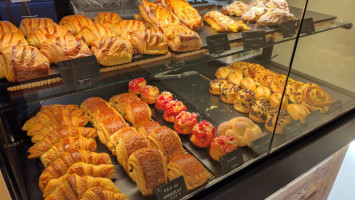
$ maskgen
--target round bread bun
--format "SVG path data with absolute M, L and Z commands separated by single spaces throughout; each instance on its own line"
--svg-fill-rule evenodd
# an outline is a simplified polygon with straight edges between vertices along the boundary
M 262 86 L 260 86 L 256 88 L 255 92 L 255 96 L 256 100 L 262 100 L 269 101 L 271 97 L 271 92 L 269 88 Z
M 255 91 L 256 87 L 256 83 L 255 82 L 252 78 L 248 77 L 246 78 L 244 78 L 242 79 L 240 84 L 241 88 L 248 89 L 254 91 Z
M 215 75 L 217 79 L 226 79 L 231 71 L 231 69 L 227 67 L 219 67 L 216 72 Z

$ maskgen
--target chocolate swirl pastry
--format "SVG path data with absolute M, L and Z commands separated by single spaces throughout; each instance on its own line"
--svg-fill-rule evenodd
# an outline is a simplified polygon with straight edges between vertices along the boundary
M 278 119 L 277 124 L 276 124 L 277 112 L 278 114 L 278 109 L 272 109 L 274 110 L 270 110 L 267 116 L 265 124 L 265 128 L 272 133 L 274 129 L 275 123 L 276 125 L 276 126 L 275 133 L 276 134 L 283 134 L 284 132 L 285 126 L 291 123 L 292 121 L 292 119 L 290 115 L 286 110 L 287 109 L 282 109 L 280 110 L 280 114 Z
M 234 102 L 236 98 L 237 93 L 239 90 L 239 86 L 234 83 L 230 82 L 226 84 L 222 87 L 222 94 L 220 95 L 220 99 L 224 102 L 230 104 L 234 104 Z
M 249 114 L 249 118 L 253 120 L 254 122 L 259 123 L 264 123 L 266 120 L 268 113 L 268 112 L 270 109 L 270 104 L 268 101 L 262 100 L 255 100 L 257 101 L 253 101 L 253 102 L 251 105 Z
M 217 79 L 213 80 L 211 83 L 210 81 L 210 86 L 209 91 L 210 93 L 216 95 L 220 95 L 222 91 L 222 87 L 226 84 L 227 84 L 227 81 L 222 79 Z

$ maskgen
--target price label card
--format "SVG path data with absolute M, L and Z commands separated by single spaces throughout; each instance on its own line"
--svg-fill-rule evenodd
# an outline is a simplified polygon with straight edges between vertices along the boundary
M 156 195 L 158 200 L 175 200 L 180 199 L 186 195 L 187 193 L 187 191 L 185 183 L 183 176 L 181 176 L 171 181 L 166 184 L 159 187 L 155 190 Z
M 227 173 L 239 166 L 243 164 L 244 162 L 243 156 L 241 151 L 238 147 L 237 149 L 221 157 L 220 160 L 221 165 L 223 173 Z
M 302 29 L 301 28 L 301 33 L 309 34 L 315 32 L 315 28 L 314 25 L 313 18 L 307 18 L 303 20 Z M 299 26 L 298 24 L 297 28 Z M 300 23 L 299 21 L 298 23 Z
M 280 24 L 280 28 L 284 38 L 287 37 L 291 37 L 296 34 L 296 30 L 295 23 L 294 21 L 288 21 Z
M 225 33 L 221 34 L 220 34 L 209 36 L 206 37 L 207 44 L 208 50 L 210 54 L 217 53 L 221 53 L 223 52 L 231 49 L 230 46 L 227 34 Z
M 92 86 L 93 84 L 93 80 L 91 80 L 100 76 L 100 74 L 99 65 L 94 55 L 86 57 L 59 62 L 58 61 L 58 66 L 61 72 L 61 77 L 64 83 L 67 84 L 75 84 L 76 88 L 80 89 Z
M 242 37 L 243 45 L 244 49 L 248 50 L 251 49 L 261 48 L 266 46 L 266 35 L 265 31 L 254 31 L 250 32 L 244 32 L 242 33 Z

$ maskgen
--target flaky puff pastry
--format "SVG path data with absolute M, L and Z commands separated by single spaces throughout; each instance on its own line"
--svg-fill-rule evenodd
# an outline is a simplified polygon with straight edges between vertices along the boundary
M 205 183 L 208 179 L 208 174 L 206 170 L 202 164 L 193 156 L 189 154 L 185 154 L 183 155 L 179 155 L 175 157 L 169 162 L 168 167 L 168 175 L 169 181 L 173 180 L 181 176 L 183 176 L 185 181 L 186 187 L 188 190 L 192 190 L 200 186 Z
M 167 54 L 168 52 L 168 45 L 167 40 L 162 32 L 156 29 L 142 29 L 131 32 L 129 39 L 134 48 L 138 50 L 140 54 Z
M 204 21 L 208 23 L 214 29 L 218 32 L 236 32 L 240 31 L 249 30 L 250 28 L 242 21 L 236 21 L 225 15 L 224 15 L 218 11 L 211 11 L 203 15 L 203 17 Z
M 95 17 L 94 20 L 95 23 L 98 24 L 104 24 L 110 28 L 114 26 L 117 26 L 118 24 L 122 19 L 119 15 L 119 14 L 111 12 L 98 12 Z
M 130 43 L 129 41 L 121 39 L 120 37 L 116 36 L 114 37 L 105 37 L 96 39 L 91 45 L 91 49 L 93 53 L 96 57 L 99 63 L 104 66 L 109 66 L 132 62 L 133 51 L 133 47 Z
M 238 1 L 234 1 L 234 2 L 222 8 L 221 11 L 223 14 L 233 16 L 233 15 L 238 16 L 238 17 L 243 15 L 244 13 L 248 11 L 248 7 L 244 2 Z
M 137 132 L 134 134 L 129 134 L 125 136 L 120 138 L 115 148 L 117 158 L 118 162 L 122 165 L 126 172 L 128 173 L 128 166 L 127 164 L 129 156 L 134 152 L 142 148 L 149 147 L 150 147 L 150 144 L 146 137 Z
M 106 142 L 106 146 L 115 156 L 116 152 L 116 146 L 119 140 L 124 137 L 131 134 L 137 134 L 137 130 L 133 127 L 125 127 L 116 132 L 112 135 L 110 137 L 107 143 Z
M 138 127 L 138 126 L 150 121 L 151 119 L 151 110 L 147 103 L 146 103 L 142 101 L 133 101 L 126 105 L 125 109 L 125 113 L 124 118 L 134 126 L 134 127 Z
M 23 34 L 15 25 L 8 21 L 0 21 L 0 35 L 2 35 L 8 33 L 19 33 L 23 35 Z
M 38 48 L 40 48 L 43 43 L 47 40 L 51 38 L 51 36 L 57 37 L 62 37 L 66 35 L 67 34 L 72 35 L 72 32 L 67 28 L 63 26 L 57 25 L 53 26 L 50 26 L 37 29 L 34 30 L 28 34 L 27 39 L 29 44 Z
M 40 50 L 43 55 L 52 63 L 58 63 L 58 62 L 72 59 L 84 57 L 92 55 L 90 50 L 86 43 L 80 39 L 77 38 L 70 34 L 67 34 L 63 36 L 52 36 L 42 44 Z
M 48 60 L 37 48 L 29 46 L 23 45 L 18 45 L 14 46 L 9 46 L 5 48 L 0 51 L 0 78 L 6 78 L 10 82 L 15 82 L 28 80 L 49 75 L 50 71 L 50 64 Z
M 202 42 L 197 32 L 195 32 L 189 29 L 182 25 L 170 25 L 162 27 L 163 32 L 168 41 L 169 48 L 174 51 L 181 52 L 197 50 L 201 48 L 202 46 Z
M 76 37 L 82 39 L 88 46 L 92 46 L 92 44 L 96 39 L 107 38 L 105 37 L 109 38 L 117 35 L 110 29 L 110 28 L 105 25 L 101 24 L 89 24 L 91 25 L 84 26 Z
M 104 109 L 110 106 L 110 104 L 106 101 L 103 99 L 99 97 L 91 97 L 86 99 L 81 103 L 80 108 L 84 113 L 85 111 L 86 116 L 90 119 L 91 123 L 94 123 L 93 118 L 94 116 L 94 112 L 98 111 L 96 110 Z
M 92 188 L 91 188 L 84 193 L 81 199 L 82 200 L 127 200 L 127 198 L 125 194 L 120 193 L 116 193 L 112 191 L 108 190 L 103 190 L 102 188 L 98 187 L 94 187 Z
M 19 28 L 21 30 L 25 37 L 27 37 L 29 33 L 35 29 L 45 28 L 46 27 L 58 25 L 51 19 L 49 18 L 23 18 L 21 22 Z
M 291 116 L 294 121 L 299 120 L 300 120 L 301 123 L 306 123 L 306 118 L 310 113 L 310 111 L 304 106 L 300 104 L 289 104 L 287 108 L 287 111 Z
M 24 37 L 22 33 L 16 33 L 8 32 L 10 33 L 0 34 L 0 51 L 4 48 L 11 46 L 22 45 L 28 45 L 28 43 L 26 39 Z
M 126 40 L 130 40 L 130 34 L 133 32 L 138 31 L 142 31 L 146 29 L 146 28 L 143 22 L 142 21 L 134 20 L 123 20 L 119 22 L 118 27 L 117 25 L 114 29 L 114 32 L 123 39 Z
M 87 17 L 83 15 L 71 15 L 63 17 L 58 24 L 66 27 L 75 35 L 76 35 L 80 32 L 83 27 L 92 24 L 94 24 L 92 20 Z
M 125 115 L 125 109 L 126 105 L 130 103 L 132 101 L 138 100 L 139 101 L 140 99 L 136 94 L 132 93 L 124 93 L 116 95 L 115 95 L 111 97 L 109 101 L 111 105 L 112 106 L 120 113 L 124 116 Z
M 162 152 L 158 149 L 154 147 L 147 147 L 138 150 L 131 154 L 128 160 L 128 167 L 129 175 L 136 184 L 143 196 L 149 196 L 154 194 L 156 188 L 162 185 L 167 183 L 167 176 L 168 172 L 167 165 L 167 161 L 165 157 Z
M 160 127 L 160 124 L 158 122 L 154 121 L 150 121 L 148 122 L 147 122 L 139 126 L 137 131 L 146 136 L 148 136 L 155 128 Z

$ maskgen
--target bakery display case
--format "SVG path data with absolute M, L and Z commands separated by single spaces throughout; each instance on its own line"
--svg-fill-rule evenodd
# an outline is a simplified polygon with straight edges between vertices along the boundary
M 207 198 L 216 193 L 215 188 L 230 184 L 230 180 L 242 180 L 243 175 L 256 173 L 256 168 L 270 162 L 272 158 L 302 141 L 354 111 L 355 90 L 349 86 L 351 78 L 345 75 L 341 85 L 332 79 L 340 75 L 332 73 L 332 67 L 325 68 L 321 76 L 313 70 L 323 64 L 321 58 L 317 63 L 305 62 L 303 51 L 311 49 L 313 53 L 325 48 L 323 34 L 340 31 L 349 39 L 352 23 L 317 8 L 314 3 L 278 0 L 241 2 L 215 1 L 188 2 L 184 0 L 174 1 L 72 1 L 70 3 L 75 12 L 58 20 L 38 17 L 23 19 L 20 23 L 0 21 L 0 71 L 1 169 L 13 199 L 93 199 L 101 197 L 107 199 L 194 199 Z

